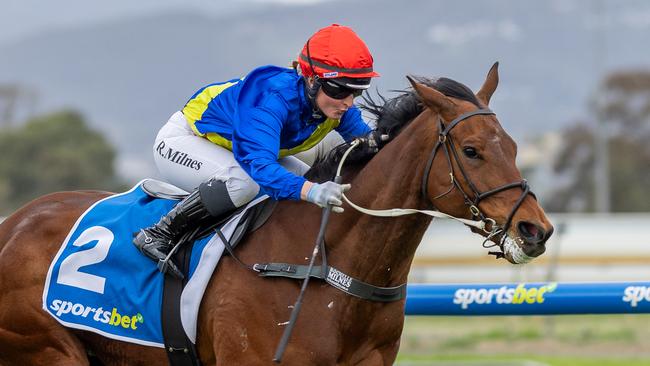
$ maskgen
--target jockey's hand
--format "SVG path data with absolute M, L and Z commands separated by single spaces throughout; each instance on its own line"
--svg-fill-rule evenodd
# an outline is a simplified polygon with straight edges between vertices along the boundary
M 388 135 L 382 135 L 378 130 L 373 130 L 365 136 L 357 139 L 361 142 L 358 148 L 362 151 L 367 154 L 374 154 L 378 152 L 380 148 L 383 144 L 383 142 L 387 141 L 389 137 Z
M 341 207 L 342 203 L 342 194 L 351 188 L 351 184 L 339 184 L 329 181 L 321 184 L 315 183 L 311 185 L 306 195 L 306 200 L 315 204 L 321 207 L 327 207 L 328 204 L 332 206 L 332 211 L 339 213 L 343 212 L 345 210 Z

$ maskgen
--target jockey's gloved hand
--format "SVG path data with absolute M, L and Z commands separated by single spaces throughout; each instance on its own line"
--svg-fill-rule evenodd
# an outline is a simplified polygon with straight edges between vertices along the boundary
M 389 136 L 385 134 L 381 134 L 378 130 L 373 130 L 365 136 L 357 139 L 361 144 L 356 148 L 369 154 L 374 154 L 378 152 L 383 143 L 389 139 Z
M 339 213 L 343 212 L 345 210 L 341 207 L 342 203 L 342 194 L 351 188 L 351 184 L 339 184 L 329 181 L 321 184 L 314 183 L 309 190 L 306 196 L 306 200 L 315 204 L 321 207 L 327 207 L 328 204 L 332 205 L 332 211 Z

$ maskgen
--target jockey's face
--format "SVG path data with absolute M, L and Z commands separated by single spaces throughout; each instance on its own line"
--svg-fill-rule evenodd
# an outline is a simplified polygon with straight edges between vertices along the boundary
M 335 99 L 328 96 L 324 93 L 322 89 L 319 89 L 316 98 L 316 103 L 319 109 L 324 113 L 326 117 L 333 119 L 340 119 L 345 112 L 353 105 L 354 96 L 351 94 L 343 99 Z

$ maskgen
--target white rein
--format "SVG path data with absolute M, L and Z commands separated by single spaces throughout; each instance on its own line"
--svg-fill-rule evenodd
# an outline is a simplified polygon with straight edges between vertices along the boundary
M 383 217 L 394 217 L 419 213 L 431 216 L 435 218 L 448 219 L 456 220 L 466 225 L 478 228 L 488 233 L 491 233 L 486 228 L 487 222 L 482 220 L 472 220 L 455 217 L 439 211 L 431 210 L 405 209 L 401 208 L 397 208 L 381 210 L 375 210 L 364 208 L 350 201 L 345 194 L 342 194 L 342 199 L 359 212 L 372 216 Z M 359 145 L 359 140 L 354 140 L 349 148 L 345 152 L 342 157 L 335 175 L 340 176 L 344 162 L 351 151 Z

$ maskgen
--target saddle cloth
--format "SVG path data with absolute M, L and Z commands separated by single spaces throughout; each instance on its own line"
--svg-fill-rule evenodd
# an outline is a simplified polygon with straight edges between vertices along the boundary
M 48 271 L 43 294 L 43 309 L 65 326 L 94 332 L 110 338 L 148 346 L 164 347 L 161 323 L 161 311 L 163 284 L 163 274 L 159 272 L 154 262 L 140 253 L 132 243 L 133 233 L 154 224 L 179 201 L 171 199 L 153 198 L 142 189 L 142 181 L 129 191 L 108 197 L 97 202 L 81 215 L 62 244 Z M 195 343 L 199 305 L 208 282 L 224 250 L 224 244 L 215 233 L 195 241 L 190 260 L 189 278 L 181 296 L 181 321 L 188 338 Z M 264 195 L 254 200 L 243 210 L 229 220 L 220 230 L 228 240 L 247 209 L 268 197 Z

